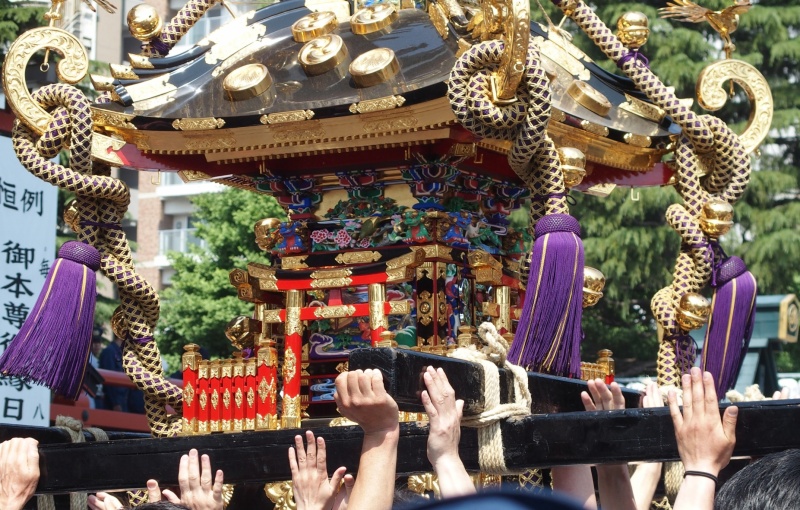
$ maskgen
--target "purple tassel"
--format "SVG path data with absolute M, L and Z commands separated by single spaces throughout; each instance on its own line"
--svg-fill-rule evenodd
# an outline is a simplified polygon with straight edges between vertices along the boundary
M 96 297 L 95 274 L 100 265 L 100 253 L 92 246 L 76 241 L 71 241 L 64 244 L 59 251 L 59 257 L 50 269 L 43 288 L 33 309 L 12 342 L 0 357 L 0 372 L 43 384 L 63 396 L 76 399 L 81 387 L 89 354 L 92 335 Z
M 511 362 L 539 372 L 548 373 L 561 376 L 576 377 L 580 375 L 580 354 L 584 252 L 580 234 L 580 225 L 576 219 L 566 214 L 552 214 L 544 217 L 537 223 L 525 301 L 513 343 L 510 348 L 508 358 Z
M 706 333 L 702 359 L 702 368 L 713 375 L 716 386 L 717 394 L 721 396 L 734 386 L 745 353 L 749 344 L 754 322 L 757 287 L 755 279 L 747 269 L 745 263 L 738 257 L 733 256 L 728 258 L 716 268 L 716 287 L 712 300 L 712 309 Z

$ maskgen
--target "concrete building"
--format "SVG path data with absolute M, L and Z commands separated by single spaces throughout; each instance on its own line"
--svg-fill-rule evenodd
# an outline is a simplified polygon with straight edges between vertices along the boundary
M 195 235 L 192 196 L 203 193 L 220 191 L 224 186 L 203 182 L 183 183 L 176 173 L 163 173 L 133 172 L 122 169 L 118 176 L 131 187 L 132 199 L 129 214 L 124 226 L 130 240 L 136 243 L 135 257 L 138 270 L 157 291 L 169 284 L 174 271 L 171 266 L 167 254 L 171 251 L 186 252 L 190 246 L 202 243 Z M 130 35 L 126 25 L 126 14 L 141 0 L 125 0 L 114 15 L 104 11 L 97 16 L 100 29 L 97 34 L 97 60 L 106 63 L 127 63 L 128 53 L 138 53 L 141 43 Z M 220 5 L 216 5 L 188 32 L 171 53 L 179 53 L 189 48 L 212 31 L 231 19 L 230 14 Z M 164 21 L 171 19 L 184 4 L 184 0 L 147 0 L 149 4 L 155 6 Z

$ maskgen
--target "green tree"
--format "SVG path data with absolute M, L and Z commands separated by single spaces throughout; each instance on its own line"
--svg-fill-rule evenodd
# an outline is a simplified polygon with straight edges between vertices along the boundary
M 0 0 L 0 66 L 3 62 L 9 46 L 20 34 L 29 29 L 41 25 L 45 8 L 27 6 L 8 0 Z
M 729 253 L 742 256 L 756 276 L 762 293 L 787 292 L 796 274 L 795 262 L 800 254 L 800 204 L 797 200 L 799 147 L 796 133 L 800 119 L 799 99 L 793 90 L 800 74 L 800 40 L 794 37 L 800 27 L 800 1 L 782 2 L 768 0 L 760 2 L 741 18 L 739 29 L 732 35 L 737 48 L 734 57 L 755 65 L 769 81 L 775 104 L 774 126 L 759 158 L 755 158 L 751 186 L 736 208 L 737 227 L 722 240 Z M 672 188 L 641 189 L 639 201 L 629 200 L 627 190 L 618 190 L 605 199 L 576 194 L 577 204 L 571 210 L 582 223 L 587 264 L 602 270 L 607 278 L 605 296 L 596 307 L 584 311 L 584 359 L 591 359 L 598 348 L 609 347 L 621 358 L 655 359 L 657 346 L 656 331 L 649 304 L 652 295 L 671 280 L 671 273 L 680 240 L 665 223 L 664 213 L 668 205 L 681 200 Z M 695 84 L 700 71 L 708 64 L 722 56 L 720 39 L 708 23 L 688 24 L 659 18 L 657 9 L 666 5 L 666 0 L 637 2 L 613 2 L 596 5 L 596 13 L 613 29 L 619 16 L 628 11 L 641 11 L 649 16 L 651 35 L 642 52 L 649 57 L 652 70 L 681 97 L 695 98 Z M 746 123 L 750 110 L 746 95 L 737 87 L 736 95 L 717 115 L 739 131 Z M 563 25 L 575 35 L 573 41 L 607 70 L 617 72 L 616 67 L 569 21 Z M 709 0 L 701 2 L 703 6 L 715 10 L 731 6 L 730 0 Z M 557 24 L 561 17 L 545 2 L 545 7 Z M 706 113 L 696 103 L 694 109 L 699 113 Z
M 224 334 L 226 323 L 237 315 L 251 315 L 252 305 L 238 300 L 235 289 L 229 284 L 228 273 L 235 268 L 245 268 L 248 262 L 269 263 L 268 257 L 255 244 L 253 226 L 260 219 L 271 217 L 285 218 L 284 212 L 273 197 L 236 189 L 230 189 L 219 193 L 200 195 L 192 199 L 197 208 L 195 216 L 199 222 L 197 236 L 206 242 L 205 248 L 193 247 L 189 253 L 172 253 L 169 258 L 176 271 L 171 286 L 162 292 L 162 313 L 156 338 L 163 352 L 175 354 L 182 352 L 183 344 L 196 343 L 208 349 L 212 355 L 226 355 L 232 350 Z

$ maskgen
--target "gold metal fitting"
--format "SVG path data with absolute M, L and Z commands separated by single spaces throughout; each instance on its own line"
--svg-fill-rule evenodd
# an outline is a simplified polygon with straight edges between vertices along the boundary
M 584 273 L 583 298 L 583 306 L 584 308 L 596 305 L 602 297 L 605 283 L 605 277 L 601 271 L 592 267 L 584 266 Z
M 709 301 L 701 295 L 696 293 L 687 293 L 681 297 L 678 308 L 676 312 L 676 321 L 682 330 L 689 331 L 700 328 L 708 321 L 711 306 Z
M 109 67 L 113 78 L 119 79 L 123 79 L 136 80 L 140 78 L 134 71 L 132 67 L 124 65 L 115 64 L 111 63 Z
M 612 356 L 613 352 L 608 349 L 602 349 L 597 353 L 598 357 L 596 363 L 601 369 L 606 377 L 615 375 L 615 361 Z
M 240 350 L 254 347 L 256 333 L 260 333 L 260 323 L 246 316 L 237 316 L 228 323 L 225 330 L 225 335 L 231 342 L 233 346 Z
M 335 34 L 328 34 L 319 36 L 308 42 L 302 47 L 299 53 L 298 59 L 304 70 L 308 75 L 312 76 L 322 74 L 333 69 L 345 60 L 348 55 L 347 47 L 340 36 Z
M 128 53 L 128 60 L 133 68 L 138 69 L 154 69 L 154 65 L 150 61 L 148 57 L 138 54 Z
M 397 19 L 399 15 L 394 5 L 387 2 L 385 3 L 378 3 L 361 9 L 355 12 L 351 18 L 350 22 L 352 32 L 359 35 L 364 35 L 378 31 L 388 27 Z
M 578 80 L 574 80 L 569 86 L 567 90 L 568 94 L 579 104 L 596 114 L 602 116 L 607 116 L 612 107 L 610 101 L 599 91 L 584 81 Z
M 78 212 L 77 205 L 75 199 L 67 201 L 62 216 L 64 222 L 73 232 L 77 233 L 79 229 L 80 225 L 79 223 L 80 219 Z
M 631 11 L 622 15 L 617 22 L 617 38 L 627 47 L 633 50 L 638 49 L 646 43 L 650 33 L 648 17 L 643 12 Z
M 227 75 L 223 81 L 223 87 L 228 98 L 233 101 L 238 101 L 250 99 L 259 96 L 269 89 L 273 85 L 273 80 L 267 68 L 263 64 L 257 63 L 251 63 L 238 68 Z
M 564 13 L 568 17 L 570 17 L 578 7 L 578 0 L 567 0 L 561 3 L 561 8 Z
M 93 87 L 96 91 L 110 91 L 114 90 L 114 78 L 109 77 L 95 74 L 90 74 L 90 80 Z
M 564 184 L 567 188 L 571 188 L 581 183 L 586 174 L 585 167 L 586 159 L 584 153 L 578 149 L 570 147 L 561 147 L 557 149 L 561 163 L 561 169 L 564 176 Z
M 128 12 L 127 18 L 127 22 L 131 35 L 136 39 L 144 42 L 148 42 L 152 39 L 159 36 L 163 27 L 163 22 L 156 9 L 152 6 L 148 4 L 143 3 L 135 6 Z
M 375 48 L 357 57 L 349 66 L 349 71 L 357 86 L 362 87 L 368 87 L 376 85 L 388 80 L 394 76 L 399 70 L 399 63 L 396 58 L 394 51 L 388 48 Z
M 314 12 L 303 17 L 296 21 L 291 27 L 292 34 L 295 41 L 303 43 L 307 42 L 317 37 L 333 32 L 338 27 L 338 23 L 335 12 L 329 11 L 324 11 L 322 12 Z
M 711 199 L 703 205 L 699 221 L 701 230 L 709 236 L 714 239 L 718 238 L 727 233 L 733 225 L 733 207 L 728 203 L 722 200 L 716 199 Z

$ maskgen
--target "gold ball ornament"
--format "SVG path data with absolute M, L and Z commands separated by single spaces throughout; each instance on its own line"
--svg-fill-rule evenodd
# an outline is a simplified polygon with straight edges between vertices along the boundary
M 154 38 L 159 36 L 163 27 L 163 22 L 157 11 L 152 5 L 142 3 L 135 6 L 128 12 L 127 19 L 128 28 L 132 36 L 136 39 L 143 42 L 148 42 Z
M 127 323 L 124 313 L 121 307 L 117 307 L 112 315 L 111 321 L 111 328 L 114 335 L 117 338 L 125 339 L 127 335 L 128 330 Z
M 557 150 L 561 164 L 561 168 L 564 178 L 564 184 L 567 188 L 571 188 L 581 183 L 586 174 L 585 167 L 586 159 L 584 153 L 576 148 L 568 147 L 560 147 Z
M 710 237 L 714 239 L 726 234 L 733 225 L 733 206 L 723 200 L 715 199 L 711 199 L 703 205 L 699 221 L 701 230 Z
M 595 268 L 587 266 L 584 266 L 584 273 L 583 296 L 583 306 L 584 308 L 596 305 L 602 297 L 605 283 L 605 277 L 602 272 Z
M 650 31 L 648 18 L 643 12 L 631 11 L 622 15 L 617 22 L 617 38 L 627 47 L 634 50 L 638 49 L 646 43 L 648 39 Z
M 697 293 L 686 293 L 680 299 L 678 308 L 676 312 L 676 320 L 680 328 L 685 332 L 701 328 L 708 320 L 711 309 L 711 304 L 706 298 Z
M 80 219 L 75 199 L 72 199 L 65 204 L 65 206 L 62 217 L 64 222 L 73 232 L 77 233 L 79 229 L 80 225 Z
M 254 230 L 256 242 L 260 249 L 264 250 L 268 250 L 275 246 L 279 240 L 280 236 L 279 229 L 281 222 L 278 218 L 266 218 L 257 222 L 254 226 Z

